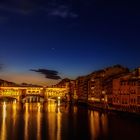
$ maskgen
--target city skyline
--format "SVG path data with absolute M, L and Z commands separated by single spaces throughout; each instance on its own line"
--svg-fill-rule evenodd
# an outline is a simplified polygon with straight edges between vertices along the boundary
M 140 21 L 139 8 L 136 3 L 129 1 L 126 3 L 122 1 L 106 1 L 101 0 L 100 2 L 96 1 L 74 1 L 74 0 L 66 2 L 62 0 L 61 2 L 51 0 L 47 2 L 41 1 L 34 1 L 29 0 L 27 3 L 14 1 L 10 3 L 4 1 L 0 2 L 0 61 L 1 67 L 0 74 L 0 78 L 11 81 L 20 83 L 24 82 L 36 84 L 55 84 L 57 81 L 47 79 L 41 74 L 30 71 L 30 69 L 47 69 L 56 70 L 62 78 L 68 77 L 73 79 L 81 75 L 85 75 L 95 70 L 101 69 L 116 64 L 120 64 L 132 69 L 139 67 L 139 63 L 140 59 L 139 55 L 140 47 L 139 36 L 140 27 L 139 29 Z
M 32 82 L 28 81 L 30 82 L 24 81 L 17 82 L 15 81 L 11 81 L 8 79 L 1 79 L 0 77 L 0 79 L 2 82 L 3 84 L 5 80 L 5 82 L 10 82 L 11 84 L 9 85 L 15 85 L 15 84 L 20 86 L 24 85 L 25 86 L 42 86 L 47 87 L 45 86 L 50 86 L 50 87 L 59 85 L 62 81 L 63 84 L 63 81 L 75 81 L 80 78 L 85 77 L 87 77 L 95 73 L 99 73 L 98 72 L 100 73 L 101 71 L 103 72 L 104 70 L 104 72 L 109 69 L 118 68 L 120 68 L 125 69 L 127 74 L 128 74 L 132 73 L 138 69 L 140 69 L 140 67 L 136 67 L 133 69 L 129 69 L 129 68 L 119 64 L 115 64 L 117 65 L 107 66 L 109 67 L 104 67 L 100 69 L 97 69 L 88 73 L 87 73 L 84 75 L 78 75 L 74 78 L 66 77 L 61 77 L 59 76 L 59 72 L 54 70 L 43 69 L 33 70 L 35 69 L 30 69 L 30 71 L 33 71 L 40 74 L 40 77 L 42 74 L 42 78 L 47 78 L 51 80 L 53 80 L 53 82 L 51 82 L 48 84 L 46 84 L 46 82 L 41 84 L 42 81 L 41 80 L 39 84 L 37 81 L 37 83 L 30 81 Z M 25 76 L 24 78 L 26 78 Z M 20 80 L 22 80 L 21 78 Z M 30 80 L 30 77 L 29 78 Z

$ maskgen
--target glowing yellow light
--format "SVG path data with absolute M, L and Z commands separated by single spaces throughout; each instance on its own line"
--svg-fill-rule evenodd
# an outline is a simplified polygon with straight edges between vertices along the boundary
M 6 126 L 6 106 L 5 101 L 3 105 L 2 116 L 2 120 L 1 129 L 0 136 L 0 140 L 6 140 L 7 129 Z
M 58 97 L 58 106 L 60 106 L 60 97 Z
M 28 129 L 29 125 L 28 127 L 29 121 L 29 105 L 27 104 L 25 104 L 25 110 L 24 119 L 25 123 L 24 130 L 25 140 L 28 140 L 29 138 Z
M 15 99 L 14 103 L 16 104 L 17 102 Z
M 41 116 L 40 107 L 41 107 L 40 103 L 38 103 L 38 107 L 37 116 L 37 140 L 41 140 Z
M 3 106 L 4 110 L 6 108 L 6 104 L 4 100 Z

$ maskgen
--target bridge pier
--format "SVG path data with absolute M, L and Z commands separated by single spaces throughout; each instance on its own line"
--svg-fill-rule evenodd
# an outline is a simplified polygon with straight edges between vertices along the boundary
M 31 96 L 27 96 L 22 99 L 22 102 L 25 103 L 29 103 L 40 102 L 44 102 L 44 98 L 39 96 L 34 96 L 36 95 L 33 96 L 32 94 Z
M 48 101 L 46 100 L 50 97 L 51 98 L 56 98 L 61 97 L 61 99 L 64 99 L 66 94 L 67 92 L 68 94 L 67 88 L 56 88 L 54 87 L 50 88 L 46 87 L 48 88 L 40 87 L 0 87 L 0 99 L 1 97 L 4 98 L 2 97 L 12 98 L 17 100 L 17 102 L 41 102 Z M 31 96 L 30 97 L 30 98 L 27 97 Z

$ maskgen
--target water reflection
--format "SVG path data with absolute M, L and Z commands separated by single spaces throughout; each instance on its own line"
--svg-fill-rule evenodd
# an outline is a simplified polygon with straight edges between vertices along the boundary
M 16 122 L 17 109 L 17 104 L 16 103 L 12 105 L 12 112 L 13 124 L 13 128 L 15 128 Z
M 58 107 L 57 118 L 57 129 L 56 127 L 57 131 L 57 140 L 61 140 L 61 116 L 60 107 Z
M 140 122 L 135 120 L 130 120 L 126 118 L 125 119 L 120 117 L 114 116 L 113 115 L 97 111 L 87 110 L 87 108 L 81 107 L 72 106 L 65 104 L 60 104 L 53 102 L 49 102 L 45 104 L 35 103 L 37 104 L 29 103 L 22 104 L 16 103 L 8 103 L 4 102 L 0 104 L 0 140 L 61 140 L 82 139 L 86 140 L 111 139 L 115 139 L 115 138 L 119 139 L 140 138 L 139 134 L 140 126 Z M 118 134 L 119 131 L 119 136 Z
M 61 112 L 61 108 L 60 104 L 58 104 L 54 102 L 50 101 L 52 102 L 48 102 L 47 106 L 46 104 L 47 108 L 47 112 L 48 112 L 47 116 L 48 124 L 48 131 L 49 139 L 52 140 L 61 140 L 61 114 L 62 116 Z
M 89 122 L 91 134 L 92 139 L 99 139 L 101 135 L 105 135 L 103 136 L 107 135 L 108 131 L 108 122 L 107 115 L 104 114 L 97 111 L 89 111 L 90 113 L 89 112 L 90 116 Z
M 30 105 L 26 104 L 24 106 L 25 109 L 24 118 L 25 123 L 23 124 L 25 124 L 24 129 L 24 140 L 28 140 L 29 138 L 28 132 L 28 128 L 29 114 L 29 106 Z
M 12 123 L 11 124 L 11 128 L 12 132 L 11 137 L 14 137 L 15 139 L 16 140 L 17 138 L 17 134 L 16 136 L 17 131 L 18 130 L 13 128 L 17 128 L 18 124 L 17 118 L 18 120 L 17 115 L 18 106 L 20 109 L 20 105 L 15 102 L 11 105 L 11 111 L 10 115 L 8 110 L 7 112 L 10 116 L 11 114 L 11 117 L 8 123 Z M 9 103 L 9 105 L 10 105 L 10 104 Z M 9 118 L 9 117 L 8 116 L 8 118 Z M 12 122 L 10 122 L 10 121 L 11 121 Z M 8 125 L 7 126 L 8 128 Z
M 108 131 L 108 119 L 107 114 L 102 113 L 101 118 L 101 124 L 104 136 L 105 135 L 107 135 Z
M 0 140 L 6 140 L 7 139 L 7 135 L 5 134 L 7 134 L 6 121 L 6 114 L 7 116 L 6 112 L 7 114 L 6 109 L 6 103 L 4 102 L 2 106 L 2 120 L 1 129 L 0 133 L 1 131 L 0 136 Z
M 36 104 L 32 103 L 25 103 L 23 109 L 24 107 L 25 112 L 24 113 L 24 140 L 29 140 L 30 138 L 31 136 L 32 138 L 33 133 L 37 135 L 35 136 L 34 136 L 36 140 L 41 140 L 41 133 L 42 129 L 41 131 L 42 113 L 43 105 L 39 103 Z
M 41 111 L 41 107 L 40 103 L 38 103 L 37 114 L 37 140 L 41 140 L 41 117 L 42 119 Z
M 49 101 L 48 104 L 45 105 L 45 107 L 50 114 L 52 112 L 53 114 L 56 110 L 56 108 L 57 104 L 55 102 L 51 101 Z

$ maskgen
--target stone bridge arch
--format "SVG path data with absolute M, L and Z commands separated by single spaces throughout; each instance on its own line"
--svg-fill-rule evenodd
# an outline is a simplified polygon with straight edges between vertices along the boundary
M 5 99 L 3 98 L 8 99 L 14 99 L 12 100 L 17 99 L 15 100 L 20 101 L 21 91 L 22 90 L 20 90 L 16 87 L 1 87 L 0 90 L 0 99 Z
M 40 102 L 44 103 L 42 102 L 44 102 L 44 97 L 39 95 L 26 95 L 25 97 L 20 100 L 24 103 Z
M 0 101 L 19 101 L 19 97 L 15 97 L 7 96 L 0 96 Z

